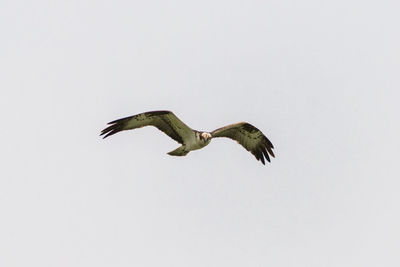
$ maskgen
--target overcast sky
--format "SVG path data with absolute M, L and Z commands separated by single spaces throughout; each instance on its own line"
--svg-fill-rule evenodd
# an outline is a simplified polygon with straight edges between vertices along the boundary
M 400 34 L 399 1 L 322 0 L 288 1 L 86 1 L 19 1 L 3 0 L 0 4 L 0 112 L 2 126 L 0 132 L 0 266 L 172 266 L 294 266 L 298 267 L 345 266 L 400 266 L 399 164 Z M 109 121 L 147 111 L 160 109 L 171 110 L 193 129 L 208 131 L 239 121 L 247 121 L 263 131 L 274 144 L 276 158 L 264 166 L 242 147 L 228 139 L 216 139 L 203 149 L 189 153 L 186 157 L 172 157 L 166 154 L 180 145 L 163 133 L 151 127 L 120 133 L 104 140 L 97 136 Z

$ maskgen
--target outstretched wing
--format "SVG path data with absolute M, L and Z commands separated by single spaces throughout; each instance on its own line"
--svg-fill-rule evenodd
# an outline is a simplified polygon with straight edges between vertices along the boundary
M 157 128 L 162 131 L 173 139 L 182 144 L 189 138 L 193 135 L 193 130 L 182 122 L 179 118 L 174 115 L 171 111 L 151 111 L 143 113 L 109 122 L 110 126 L 106 128 L 102 131 L 100 135 L 104 135 L 103 139 L 121 131 L 139 128 L 146 126 L 153 126 Z
M 255 156 L 257 160 L 261 160 L 261 162 L 265 165 L 264 156 L 270 163 L 270 156 L 275 157 L 273 151 L 272 152 L 273 146 L 269 140 L 260 130 L 248 123 L 244 122 L 234 124 L 230 125 L 215 130 L 210 134 L 214 137 L 227 137 L 231 139 L 235 140 Z

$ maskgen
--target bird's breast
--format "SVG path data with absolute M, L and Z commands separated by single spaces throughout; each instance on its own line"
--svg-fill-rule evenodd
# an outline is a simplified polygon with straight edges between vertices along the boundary
M 201 138 L 197 135 L 196 134 L 195 138 L 191 139 L 186 145 L 186 149 L 190 150 L 194 150 L 199 149 L 204 147 L 210 143 L 210 140 L 205 140 Z

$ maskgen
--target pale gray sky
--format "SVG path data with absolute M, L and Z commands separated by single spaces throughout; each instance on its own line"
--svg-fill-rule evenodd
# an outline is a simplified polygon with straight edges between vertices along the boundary
M 400 26 L 399 1 L 139 1 L 15 1 L 3 0 L 0 5 L 0 107 L 2 126 L 0 133 L 1 158 L 0 183 L 0 266 L 292 266 L 301 267 L 342 266 L 400 266 L 399 166 Z M 171 157 L 165 154 L 179 145 L 154 127 L 121 133 L 103 141 L 98 135 L 109 121 L 141 112 L 168 108 L 194 129 L 211 130 L 234 122 L 248 121 L 263 131 L 275 145 L 276 159 L 264 166 L 240 146 L 228 139 L 213 140 L 210 145 L 183 158 Z

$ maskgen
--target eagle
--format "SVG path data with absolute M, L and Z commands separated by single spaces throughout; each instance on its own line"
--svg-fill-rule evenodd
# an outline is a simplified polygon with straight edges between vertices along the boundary
M 183 122 L 171 111 L 150 111 L 108 122 L 108 127 L 103 130 L 100 135 L 105 138 L 125 130 L 129 130 L 149 126 L 154 126 L 182 145 L 168 154 L 172 156 L 186 156 L 190 151 L 202 148 L 209 144 L 212 138 L 226 137 L 236 141 L 255 156 L 256 159 L 260 161 L 265 165 L 265 159 L 270 163 L 270 156 L 275 157 L 272 150 L 274 147 L 268 138 L 258 129 L 252 125 L 246 122 L 241 122 L 225 126 L 217 129 L 211 132 L 207 132 L 194 130 L 189 127 Z

